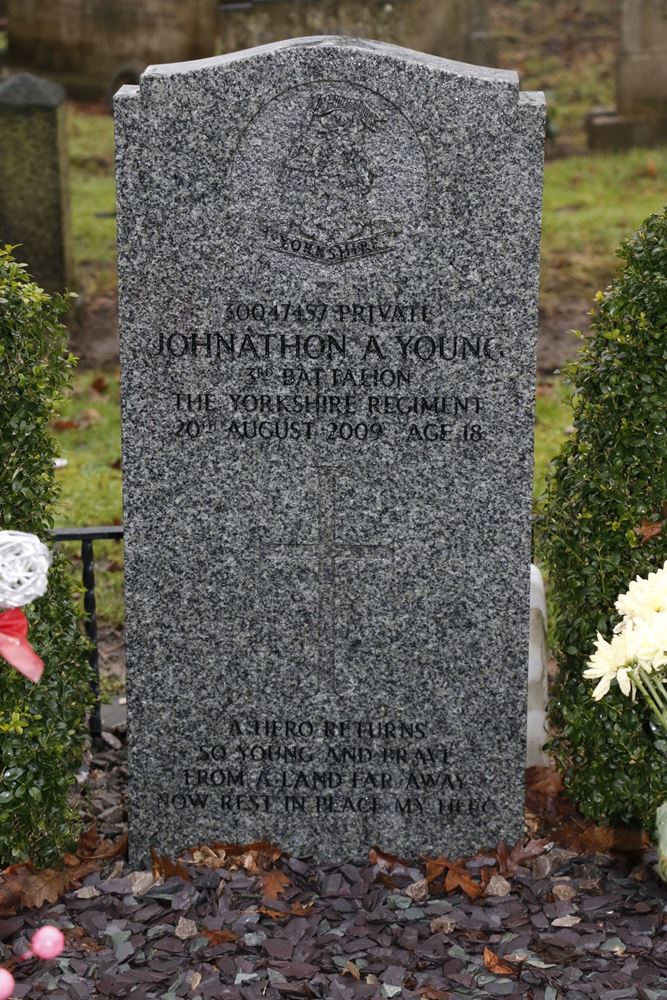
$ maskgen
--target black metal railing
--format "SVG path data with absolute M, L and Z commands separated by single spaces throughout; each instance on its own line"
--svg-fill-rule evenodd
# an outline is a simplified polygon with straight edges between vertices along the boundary
M 122 541 L 124 533 L 123 525 L 112 525 L 83 528 L 57 528 L 51 533 L 55 542 L 68 542 L 77 541 L 81 543 L 82 579 L 84 590 L 83 600 L 85 616 L 84 622 L 86 634 L 91 644 L 89 659 L 91 670 L 91 687 L 94 697 L 94 703 L 89 722 L 91 736 L 94 741 L 98 741 L 101 734 L 101 715 L 99 663 L 95 585 L 94 542 L 100 540 L 111 540 Z

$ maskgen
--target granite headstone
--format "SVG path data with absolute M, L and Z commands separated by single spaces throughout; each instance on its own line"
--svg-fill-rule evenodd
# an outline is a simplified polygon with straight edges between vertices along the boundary
M 62 86 L 27 73 L 7 77 L 0 85 L 0 244 L 21 244 L 17 254 L 27 263 L 33 278 L 49 291 L 64 291 L 73 281 L 65 95 Z
M 292 852 L 314 852 L 324 858 L 361 857 L 371 843 L 402 854 L 443 850 L 454 855 L 522 834 L 525 749 L 534 375 L 544 116 L 542 95 L 519 93 L 517 74 L 459 64 L 371 41 L 316 36 L 192 63 L 148 67 L 139 87 L 123 87 L 116 99 L 127 630 L 131 857 L 216 840 L 273 839 Z

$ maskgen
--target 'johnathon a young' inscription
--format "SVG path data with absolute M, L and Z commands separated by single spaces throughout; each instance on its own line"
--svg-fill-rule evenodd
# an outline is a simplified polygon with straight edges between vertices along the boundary
M 456 854 L 520 835 L 522 826 L 529 585 L 529 531 L 537 280 L 544 110 L 540 95 L 520 94 L 515 74 L 466 66 L 371 42 L 316 37 L 204 61 L 148 68 L 139 87 L 124 87 L 116 98 L 130 760 L 131 849 L 134 858 L 213 840 L 274 839 L 287 849 L 335 859 L 361 856 L 372 843 L 402 854 L 436 850 Z

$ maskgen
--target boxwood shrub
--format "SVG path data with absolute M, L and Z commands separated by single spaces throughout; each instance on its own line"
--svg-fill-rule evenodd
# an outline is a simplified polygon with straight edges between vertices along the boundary
M 592 335 L 567 371 L 573 393 L 573 432 L 554 463 L 537 522 L 538 553 L 547 565 L 554 613 L 555 654 L 560 667 L 549 707 L 553 736 L 550 748 L 570 793 L 583 813 L 599 822 L 637 824 L 653 830 L 657 805 L 667 798 L 667 759 L 656 751 L 649 716 L 639 701 L 634 704 L 614 688 L 599 704 L 592 700 L 592 683 L 581 678 L 598 629 L 608 638 L 618 619 L 613 602 L 632 579 L 662 565 L 667 558 L 667 217 L 664 211 L 648 218 L 637 233 L 617 251 L 625 265 L 614 282 L 596 297 Z
M 30 857 L 35 864 L 52 863 L 72 844 L 76 830 L 76 816 L 68 800 L 86 739 L 86 715 L 90 694 L 85 638 L 81 636 L 77 599 L 71 592 L 63 556 L 56 556 L 50 573 L 47 594 L 25 609 L 30 623 L 30 641 L 45 663 L 43 679 L 35 686 L 0 659 L 0 866 Z M 63 391 L 68 384 L 74 359 L 66 352 L 66 330 L 59 320 L 69 303 L 65 296 L 47 294 L 31 280 L 8 246 L 0 249 L 0 528 L 33 532 L 47 542 L 57 490 L 53 467 L 55 448 L 47 426 Z

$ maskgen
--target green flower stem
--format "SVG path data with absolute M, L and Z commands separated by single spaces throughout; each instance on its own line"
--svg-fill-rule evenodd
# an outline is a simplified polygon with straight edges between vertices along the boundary
M 664 688 L 661 682 L 657 682 L 657 684 L 650 680 L 649 675 L 639 668 L 633 674 L 635 684 L 643 696 L 656 720 L 667 734 L 667 703 Z M 660 691 L 655 690 L 657 685 L 660 689 Z
M 663 714 L 667 711 L 667 693 L 664 687 L 663 682 L 654 675 L 644 672 L 644 678 L 647 686 L 651 692 L 653 698 L 660 707 Z

